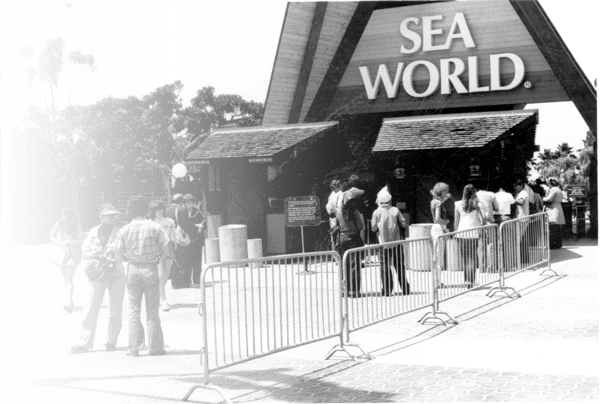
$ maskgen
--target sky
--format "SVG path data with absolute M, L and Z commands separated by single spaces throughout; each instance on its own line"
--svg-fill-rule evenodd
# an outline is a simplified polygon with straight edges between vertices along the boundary
M 249 100 L 265 102 L 269 82 L 286 8 L 286 1 L 194 1 L 190 0 L 146 1 L 26 1 L 3 2 L 0 15 L 3 61 L 27 44 L 39 52 L 50 37 L 63 36 L 68 52 L 76 50 L 95 56 L 96 70 L 92 73 L 81 73 L 75 82 L 63 83 L 63 91 L 58 96 L 60 102 L 66 103 L 67 95 L 72 104 L 90 104 L 108 96 L 119 97 L 135 96 L 140 97 L 165 84 L 181 79 L 185 87 L 181 95 L 185 104 L 204 86 L 214 86 L 217 94 L 238 94 Z M 600 64 L 598 53 L 591 39 L 597 37 L 596 27 L 600 3 L 596 0 L 540 0 L 541 4 L 577 61 L 592 83 L 597 78 Z M 540 110 L 536 141 L 542 148 L 555 148 L 559 143 L 567 142 L 576 149 L 582 148 L 587 126 L 572 102 L 528 104 L 528 107 Z M 10 78 L 20 67 L 3 63 L 2 82 L 4 93 L 14 92 L 19 102 L 2 103 L 4 122 L 19 116 L 19 111 L 29 100 Z

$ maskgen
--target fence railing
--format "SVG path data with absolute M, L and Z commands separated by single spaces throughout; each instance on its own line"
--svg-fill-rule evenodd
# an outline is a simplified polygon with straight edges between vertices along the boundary
M 353 331 L 402 314 L 428 306 L 430 299 L 431 287 L 431 258 L 432 250 L 431 239 L 421 238 L 361 247 L 348 250 L 343 254 L 343 270 L 344 292 L 344 301 L 346 331 Z
M 215 389 L 227 402 L 229 400 L 218 387 L 209 383 L 210 373 L 236 364 L 309 343 L 337 336 L 342 337 L 342 296 L 340 286 L 342 282 L 340 257 L 336 251 L 277 256 L 218 263 L 207 265 L 202 273 L 200 286 L 201 298 L 199 309 L 202 320 L 202 344 L 200 354 L 203 371 L 204 383 L 193 386 L 182 400 L 187 400 L 197 388 Z
M 504 293 L 509 296 L 521 297 L 514 289 L 505 285 L 505 279 L 523 271 L 531 269 L 546 263 L 547 267 L 541 274 L 551 271 L 557 275 L 550 267 L 550 241 L 549 218 L 547 213 L 543 212 L 521 218 L 509 220 L 501 223 L 498 233 L 499 237 L 498 253 L 500 272 L 499 285 L 489 291 L 488 296 L 492 296 L 500 292 Z
M 450 315 L 440 310 L 440 303 L 475 288 L 499 282 L 487 293 L 490 297 L 501 291 L 510 297 L 521 297 L 514 289 L 505 285 L 505 278 L 543 264 L 549 265 L 542 273 L 550 271 L 557 275 L 550 267 L 549 219 L 546 212 L 504 222 L 500 225 L 487 225 L 463 231 L 443 234 L 435 239 L 421 238 L 355 248 L 345 251 L 342 260 L 336 251 L 285 255 L 210 264 L 202 271 L 199 310 L 202 321 L 201 360 L 204 384 L 193 385 L 182 400 L 186 401 L 197 388 L 214 389 L 229 403 L 227 398 L 218 387 L 210 384 L 209 376 L 212 372 L 277 352 L 333 337 L 339 338 L 339 343 L 330 350 L 325 359 L 341 350 L 354 359 L 370 357 L 360 346 L 349 341 L 351 332 L 409 312 L 431 306 L 432 310 L 418 320 L 423 324 L 435 320 L 444 324 L 457 323 Z M 351 346 L 359 349 L 362 355 L 354 356 L 348 351 Z

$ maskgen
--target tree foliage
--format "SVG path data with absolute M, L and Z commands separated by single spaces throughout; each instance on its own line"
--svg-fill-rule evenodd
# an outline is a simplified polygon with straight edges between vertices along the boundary
M 575 153 L 573 148 L 569 144 L 565 142 L 558 145 L 555 150 L 545 149 L 532 161 L 532 165 L 538 172 L 542 178 L 555 177 L 560 179 L 566 184 L 576 184 L 587 183 L 589 175 L 591 157 L 594 152 L 593 147 L 594 138 L 591 132 L 588 131 L 584 142 L 584 148 Z

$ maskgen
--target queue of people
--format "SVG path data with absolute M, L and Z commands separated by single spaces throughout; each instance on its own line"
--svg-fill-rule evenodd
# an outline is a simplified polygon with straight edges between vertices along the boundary
M 119 212 L 110 204 L 103 205 L 100 212 L 100 224 L 91 229 L 84 238 L 73 211 L 66 208 L 51 232 L 51 259 L 61 270 L 65 284 L 66 298 L 65 310 L 69 313 L 73 312 L 73 279 L 76 268 L 81 267 L 87 277 L 90 287 L 78 341 L 71 348 L 71 353 L 83 353 L 93 348 L 100 307 L 107 290 L 109 298 L 110 312 L 105 347 L 108 352 L 117 349 L 117 342 L 122 326 L 123 300 L 127 291 L 129 332 L 128 355 L 138 356 L 140 351 L 148 348 L 150 356 L 166 354 L 159 310 L 168 311 L 170 307 L 166 296 L 165 285 L 170 277 L 178 287 L 189 287 L 200 281 L 201 263 L 201 253 L 205 221 L 198 205 L 190 194 L 184 196 L 174 195 L 175 220 L 169 218 L 170 212 L 161 201 L 149 202 L 139 195 L 131 198 L 127 208 L 131 221 L 120 229 L 115 225 Z M 178 244 L 177 231 L 179 226 L 190 242 Z M 142 298 L 145 300 L 146 316 L 146 332 L 141 321 Z M 179 261 L 176 272 L 171 273 L 171 269 L 178 256 Z
M 467 230 L 486 225 L 500 224 L 505 221 L 548 210 L 550 225 L 550 248 L 561 248 L 562 226 L 565 222 L 561 204 L 563 197 L 557 178 L 549 178 L 547 182 L 539 180 L 530 184 L 520 178 L 513 183 L 514 194 L 506 191 L 506 186 L 499 183 L 489 189 L 482 183 L 464 185 L 461 200 L 455 201 L 450 193 L 448 183 L 438 182 L 430 192 L 432 196 L 430 207 L 432 221 L 431 236 L 434 242 L 444 233 L 459 232 L 455 237 L 467 287 L 471 288 L 475 282 L 476 267 L 481 266 L 487 271 L 491 270 L 492 262 L 488 262 L 486 252 L 491 241 L 475 232 Z M 349 249 L 363 246 L 365 242 L 365 231 L 369 231 L 365 223 L 367 213 L 365 191 L 360 188 L 358 175 L 351 175 L 345 184 L 335 178 L 330 184 L 331 191 L 326 207 L 329 218 L 332 247 L 342 256 Z M 376 202 L 378 206 L 371 216 L 371 230 L 376 233 L 380 244 L 404 239 L 406 224 L 404 218 L 397 208 L 392 206 L 388 184 L 378 193 Z M 410 286 L 406 280 L 402 249 L 391 252 L 382 247 L 379 259 L 383 289 L 381 294 L 389 295 L 394 287 L 391 283 L 391 266 L 396 270 L 400 288 L 404 294 L 410 294 Z M 359 297 L 361 286 L 361 264 L 351 255 L 346 277 L 348 296 Z M 528 246 L 526 241 L 531 230 L 527 226 L 520 234 L 521 260 L 528 262 Z M 439 266 L 445 270 L 448 264 L 445 244 L 439 244 L 436 250 Z

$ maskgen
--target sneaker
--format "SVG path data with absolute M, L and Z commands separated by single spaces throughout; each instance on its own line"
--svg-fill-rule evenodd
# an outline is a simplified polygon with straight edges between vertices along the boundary
M 168 304 L 165 304 L 161 305 L 161 310 L 167 312 L 165 311 L 170 311 L 170 306 Z
M 117 349 L 115 344 L 106 344 L 105 347 L 106 351 L 115 351 Z
M 137 351 L 130 351 L 125 355 L 133 357 L 137 357 L 139 356 L 139 352 Z

